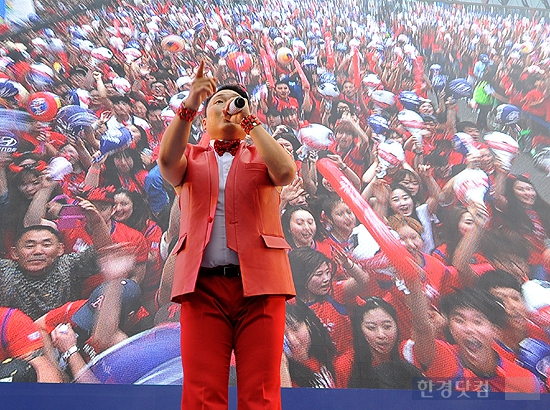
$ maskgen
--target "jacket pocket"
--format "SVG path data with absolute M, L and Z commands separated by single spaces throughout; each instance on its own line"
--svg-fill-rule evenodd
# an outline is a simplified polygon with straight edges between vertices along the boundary
M 186 241 L 187 237 L 187 233 L 186 233 L 179 237 L 179 238 L 171 254 L 173 255 L 177 255 L 179 252 L 185 248 Z
M 261 236 L 266 246 L 266 247 L 270 248 L 283 249 L 291 249 L 290 245 L 287 242 L 283 237 L 261 234 Z

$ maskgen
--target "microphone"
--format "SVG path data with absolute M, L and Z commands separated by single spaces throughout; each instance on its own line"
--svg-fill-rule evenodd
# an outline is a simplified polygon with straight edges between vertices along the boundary
M 246 100 L 242 97 L 235 97 L 230 103 L 227 109 L 227 113 L 230 115 L 234 115 L 240 112 L 244 108 L 246 104 Z

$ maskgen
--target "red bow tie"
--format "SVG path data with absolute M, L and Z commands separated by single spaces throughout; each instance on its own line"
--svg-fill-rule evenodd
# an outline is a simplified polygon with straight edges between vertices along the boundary
M 214 143 L 214 148 L 218 155 L 222 156 L 225 152 L 229 152 L 233 157 L 236 153 L 239 147 L 241 141 L 238 139 L 234 139 L 236 140 L 227 140 L 229 141 L 221 140 L 215 140 Z

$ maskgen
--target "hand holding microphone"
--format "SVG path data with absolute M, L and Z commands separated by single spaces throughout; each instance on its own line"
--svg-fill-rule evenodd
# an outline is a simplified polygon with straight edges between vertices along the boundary
M 246 100 L 242 97 L 237 97 L 233 99 L 232 99 L 229 104 L 226 111 L 228 115 L 232 116 L 242 111 L 243 109 L 246 105 Z

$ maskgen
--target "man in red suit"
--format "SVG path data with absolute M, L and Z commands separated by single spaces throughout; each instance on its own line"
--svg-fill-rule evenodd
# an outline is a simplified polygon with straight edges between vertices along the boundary
M 179 239 L 174 251 L 177 255 L 171 300 L 181 303 L 182 360 L 184 372 L 182 407 L 186 410 L 203 409 L 227 410 L 228 406 L 228 383 L 231 352 L 235 353 L 238 384 L 238 409 L 280 409 L 280 372 L 285 320 L 285 300 L 295 295 L 290 267 L 286 251 L 289 247 L 284 238 L 278 211 L 280 198 L 276 187 L 292 182 L 296 169 L 293 159 L 264 129 L 256 117 L 250 114 L 247 94 L 239 85 L 216 88 L 216 79 L 203 76 L 205 62 L 201 62 L 188 97 L 167 129 L 162 139 L 158 161 L 163 177 L 180 190 L 180 207 L 182 211 Z M 202 101 L 205 107 L 203 124 L 210 139 L 205 138 L 197 145 L 188 144 L 191 124 Z M 237 113 L 230 108 L 238 97 L 244 98 L 244 107 Z M 249 145 L 244 140 L 247 133 L 254 143 Z

